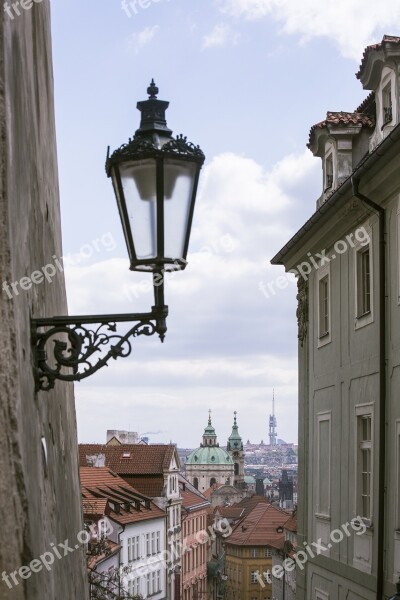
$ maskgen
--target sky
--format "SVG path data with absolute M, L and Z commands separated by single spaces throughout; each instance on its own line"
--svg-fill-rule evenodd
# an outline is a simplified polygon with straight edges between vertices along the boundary
M 79 442 L 105 442 L 107 429 L 135 430 L 155 443 L 174 442 L 181 447 L 198 447 L 210 410 L 220 445 L 226 444 L 236 409 L 240 435 L 254 443 L 268 440 L 268 422 L 274 388 L 279 439 L 297 442 L 297 337 L 295 281 L 286 278 L 280 290 L 276 282 L 284 272 L 283 267 L 271 267 L 270 260 L 314 211 L 322 186 L 321 161 L 306 148 L 310 127 L 325 118 L 327 110 L 353 111 L 368 94 L 355 76 L 365 46 L 381 41 L 383 34 L 399 34 L 400 4 L 395 0 L 209 0 L 102 0 L 51 0 L 56 120 L 63 236 L 69 314 L 148 312 L 153 302 L 151 277 L 131 272 L 112 187 L 104 169 L 107 147 L 117 148 L 132 136 L 140 123 L 136 102 L 147 98 L 146 89 L 152 77 L 160 89 L 159 98 L 171 102 L 166 116 L 169 128 L 201 147 L 207 158 L 201 174 L 186 271 L 166 276 L 166 301 L 169 307 L 168 330 L 164 345 L 156 337 L 134 340 L 132 355 L 120 359 L 75 386 Z

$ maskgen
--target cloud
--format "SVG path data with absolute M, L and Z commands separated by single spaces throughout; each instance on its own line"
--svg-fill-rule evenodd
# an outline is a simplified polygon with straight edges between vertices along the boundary
M 398 0 L 383 0 L 379 2 L 360 0 L 327 0 L 323 2 L 319 0 L 265 0 L 218 0 L 222 13 L 237 18 L 245 18 L 249 20 L 254 20 L 270 17 L 281 23 L 283 32 L 289 34 L 300 34 L 302 43 L 316 37 L 327 37 L 337 44 L 343 56 L 359 61 L 362 55 L 363 49 L 369 44 L 379 41 L 384 33 L 390 33 L 394 23 L 400 21 L 400 5 Z
M 160 345 L 158 339 L 141 337 L 132 342 L 132 356 L 113 361 L 84 384 L 76 387 L 79 407 L 89 387 L 92 391 L 86 407 L 89 415 L 95 397 L 113 396 L 111 407 L 96 411 L 96 422 L 90 426 L 101 432 L 124 425 L 113 420 L 117 414 L 126 415 L 134 392 L 135 411 L 143 417 L 143 422 L 133 427 L 143 431 L 154 429 L 154 411 L 163 409 L 163 416 L 170 411 L 173 416 L 161 425 L 174 439 L 183 440 L 188 420 L 201 419 L 208 405 L 225 411 L 251 405 L 250 413 L 242 416 L 243 436 L 254 439 L 266 438 L 266 424 L 261 422 L 266 416 L 266 393 L 274 386 L 287 407 L 294 413 L 297 399 L 297 374 L 296 288 L 293 283 L 267 298 L 260 289 L 259 283 L 277 279 L 283 268 L 270 267 L 269 260 L 304 221 L 305 200 L 317 198 L 313 190 L 321 164 L 307 151 L 297 155 L 288 155 L 268 170 L 252 159 L 231 153 L 215 156 L 204 168 L 195 212 L 188 268 L 184 271 L 166 276 L 166 301 L 169 307 L 168 330 L 165 343 Z M 69 310 L 73 314 L 148 312 L 153 302 L 151 275 L 129 272 L 127 258 L 114 254 L 112 258 L 91 264 L 83 263 L 66 267 Z M 279 435 L 293 441 L 296 437 L 296 419 Z M 90 440 L 88 427 L 80 439 Z M 202 432 L 199 424 L 199 441 Z
M 137 53 L 145 46 L 153 40 L 160 28 L 159 24 L 151 27 L 149 26 L 142 30 L 141 31 L 132 33 L 127 42 L 127 50 L 133 50 Z
M 217 24 L 213 29 L 208 35 L 204 36 L 202 48 L 205 49 L 213 47 L 222 47 L 227 45 L 228 43 L 237 44 L 239 39 L 239 35 L 233 32 L 230 26 L 226 24 Z

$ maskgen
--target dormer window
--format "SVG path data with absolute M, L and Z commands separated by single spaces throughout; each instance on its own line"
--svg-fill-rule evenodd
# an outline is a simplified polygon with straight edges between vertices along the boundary
M 383 88 L 382 93 L 383 126 L 391 122 L 393 117 L 392 102 L 391 81 Z

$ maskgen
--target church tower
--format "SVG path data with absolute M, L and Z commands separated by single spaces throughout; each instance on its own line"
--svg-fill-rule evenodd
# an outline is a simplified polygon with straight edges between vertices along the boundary
M 234 486 L 241 489 L 245 486 L 244 478 L 244 458 L 245 456 L 242 439 L 238 431 L 237 419 L 236 417 L 237 413 L 235 410 L 234 415 L 234 421 L 231 434 L 227 443 L 227 451 L 234 463 Z

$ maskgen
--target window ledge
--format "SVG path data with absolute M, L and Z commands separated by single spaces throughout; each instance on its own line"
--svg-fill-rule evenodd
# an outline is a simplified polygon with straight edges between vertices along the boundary
M 374 318 L 372 310 L 369 311 L 361 315 L 355 317 L 355 328 L 356 330 L 365 326 L 368 325 L 374 321 Z
M 330 521 L 331 521 L 331 516 L 327 514 L 324 514 L 316 512 L 315 515 L 315 517 L 321 520 Z
M 328 332 L 323 334 L 317 338 L 318 344 L 318 348 L 320 348 L 330 343 L 331 341 L 331 333 L 330 331 Z

